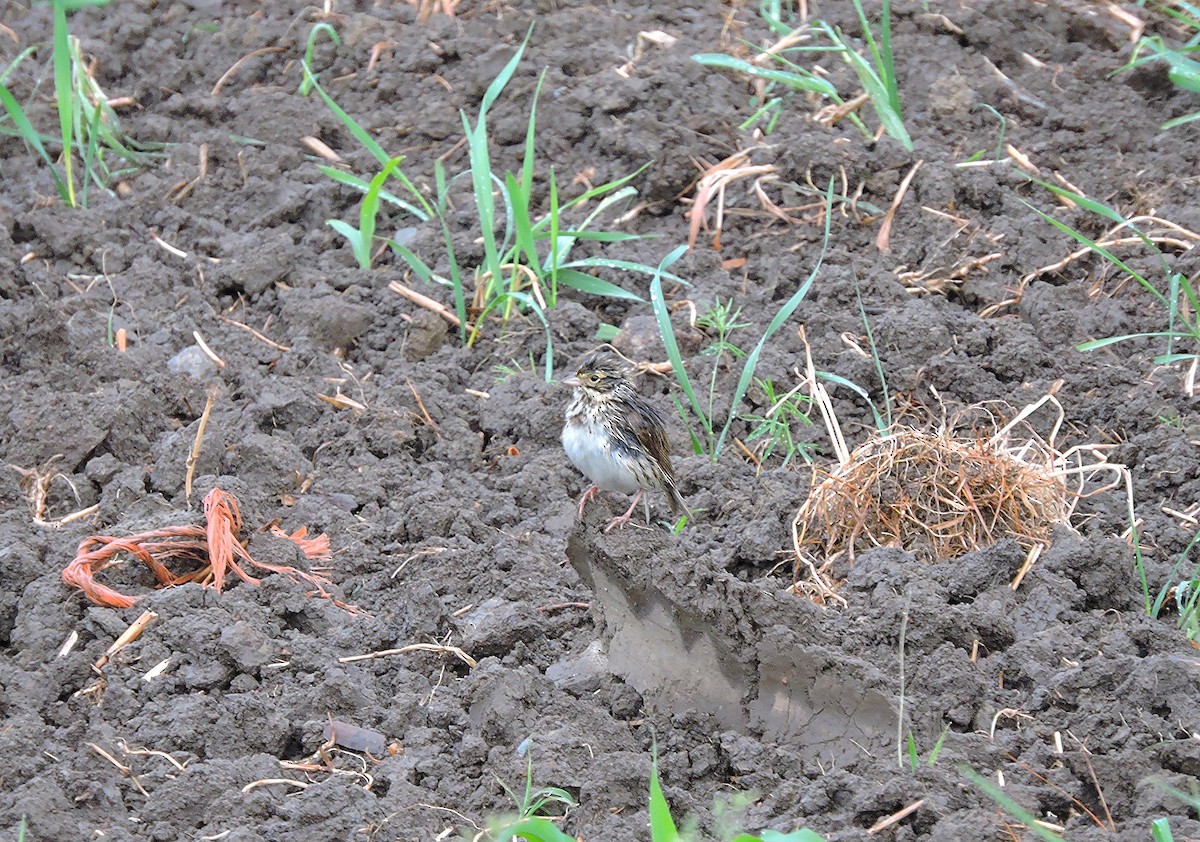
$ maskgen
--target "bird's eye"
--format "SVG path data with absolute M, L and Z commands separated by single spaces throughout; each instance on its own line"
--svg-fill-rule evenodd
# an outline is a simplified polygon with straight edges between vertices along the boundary
M 593 372 L 588 374 L 585 378 L 591 383 L 598 383 L 601 379 L 601 374 Z

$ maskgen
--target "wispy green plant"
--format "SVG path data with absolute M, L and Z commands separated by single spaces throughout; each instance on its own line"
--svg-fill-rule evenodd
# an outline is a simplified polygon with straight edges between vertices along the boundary
M 1117 72 L 1123 72 L 1153 62 L 1162 62 L 1166 64 L 1169 81 L 1181 89 L 1193 93 L 1200 93 L 1200 62 L 1191 56 L 1200 56 L 1200 32 L 1178 49 L 1169 48 L 1160 36 L 1144 36 L 1140 38 L 1127 64 L 1120 68 Z M 1200 120 L 1200 111 L 1192 113 L 1163 122 L 1160 128 L 1165 130 L 1198 120 Z
M 91 75 L 78 38 L 70 35 L 67 16 L 69 12 L 88 7 L 106 5 L 110 0 L 51 0 L 53 24 L 52 57 L 55 108 L 58 118 L 58 135 L 53 137 L 42 134 L 33 125 L 21 104 L 5 84 L 8 75 L 31 52 L 27 49 L 14 60 L 0 77 L 0 100 L 11 126 L 1 130 L 21 137 L 42 160 L 50 171 L 60 198 L 70 207 L 87 206 L 89 182 L 107 190 L 113 180 L 136 167 L 149 163 L 149 147 L 134 144 L 123 135 L 117 116 L 104 93 Z M 47 149 L 48 144 L 61 146 L 61 172 Z M 109 160 L 110 153 L 125 161 L 125 168 L 114 169 Z M 78 179 L 75 170 L 76 157 L 83 170 Z
M 1200 541 L 1200 530 L 1198 530 L 1174 563 L 1158 593 L 1148 613 L 1155 617 L 1159 617 L 1173 591 L 1175 596 L 1175 606 L 1178 612 L 1177 626 L 1186 633 L 1190 640 L 1200 641 L 1200 561 L 1191 561 L 1190 555 Z
M 1057 196 L 1070 200 L 1081 208 L 1130 231 L 1156 259 L 1161 271 L 1163 292 L 1154 281 L 1131 267 L 1108 248 L 1029 203 L 1024 203 L 1041 218 L 1068 235 L 1137 282 L 1153 299 L 1166 310 L 1167 330 L 1103 338 L 1082 343 L 1077 348 L 1083 352 L 1138 338 L 1160 338 L 1166 340 L 1165 353 L 1155 358 L 1155 363 L 1162 365 L 1196 358 L 1197 352 L 1175 354 L 1174 347 L 1179 340 L 1200 340 L 1200 331 L 1193 320 L 1200 301 L 1190 281 L 1183 273 L 1174 271 L 1166 255 L 1134 222 L 1103 203 L 1064 188 L 1035 179 L 1030 179 Z M 1189 307 L 1180 306 L 1185 299 Z
M 985 778 L 969 767 L 962 764 L 958 770 L 980 789 L 993 801 L 1000 807 L 1023 824 L 1039 838 L 1047 842 L 1062 842 L 1062 837 L 1052 831 L 989 779 Z
M 740 413 L 741 402 L 752 381 L 760 357 L 767 342 L 790 318 L 809 291 L 822 265 L 828 247 L 833 196 L 833 181 L 831 178 L 825 196 L 824 231 L 821 249 L 812 271 L 774 316 L 757 343 L 744 360 L 740 376 L 723 422 L 719 427 L 715 411 L 706 411 L 696 394 L 682 358 L 670 319 L 670 313 L 663 294 L 662 281 L 666 268 L 674 263 L 687 249 L 686 245 L 676 248 L 663 260 L 651 281 L 651 301 L 662 341 L 676 380 L 687 399 L 702 432 L 692 434 L 693 447 L 697 453 L 707 453 L 713 462 L 719 458 L 731 426 Z
M 921 767 L 921 760 L 914 736 L 911 730 L 907 732 L 906 743 L 906 752 L 910 771 L 915 772 Z M 935 766 L 946 737 L 949 731 L 949 726 L 945 726 L 927 757 L 925 763 L 930 769 Z
M 303 66 L 311 70 L 318 37 L 323 34 L 337 47 L 341 46 L 341 40 L 335 28 L 330 24 L 322 22 L 313 26 L 309 33 L 303 60 Z M 315 80 L 315 73 L 311 76 L 307 74 L 302 78 L 297 91 L 301 96 L 309 96 L 312 91 Z
M 833 84 L 824 77 L 792 61 L 788 55 L 810 52 L 840 54 L 855 73 L 886 133 L 899 142 L 908 152 L 913 150 L 912 141 L 904 125 L 892 50 L 890 0 L 883 0 L 878 36 L 873 30 L 860 0 L 853 1 L 870 57 L 861 56 L 841 29 L 823 21 L 793 29 L 781 19 L 778 4 L 763 3 L 760 12 L 772 31 L 783 39 L 771 51 L 751 45 L 770 66 L 748 62 L 729 55 L 709 53 L 692 56 L 701 64 L 735 71 L 763 79 L 769 83 L 764 93 L 765 99 L 743 128 L 769 114 L 768 134 L 785 98 L 797 92 L 814 92 L 841 106 L 845 102 Z M 849 113 L 850 120 L 869 140 L 875 136 L 854 113 Z M 828 43 L 806 44 L 809 32 L 822 34 Z M 773 91 L 782 88 L 785 96 L 774 96 Z
M 462 111 L 461 116 L 470 169 L 450 178 L 439 160 L 434 167 L 435 197 L 430 203 L 399 169 L 391 169 L 418 207 L 380 189 L 378 197 L 426 221 L 435 217 L 440 225 L 448 273 L 435 272 L 439 260 L 423 257 L 393 238 L 386 241 L 420 280 L 450 288 L 463 342 L 473 345 L 487 320 L 496 314 L 505 326 L 517 310 L 532 314 L 542 325 L 546 339 L 545 377 L 552 380 L 553 348 L 545 310 L 555 306 L 562 288 L 571 288 L 587 294 L 640 302 L 642 296 L 592 274 L 605 269 L 653 275 L 656 269 L 646 264 L 600 256 L 572 257 L 572 252 L 580 242 L 612 243 L 640 239 L 641 235 L 592 228 L 601 215 L 630 201 L 637 193 L 629 183 L 644 169 L 589 189 L 571 200 L 562 201 L 553 167 L 546 176 L 548 212 L 538 216 L 535 195 L 535 146 L 537 102 L 546 73 L 540 75 L 531 100 L 520 171 L 499 174 L 493 170 L 488 129 L 488 114 L 514 75 L 532 33 L 532 27 L 515 54 L 486 89 L 474 122 Z M 450 227 L 451 190 L 460 178 L 469 179 L 485 258 L 478 267 L 462 266 Z M 380 145 L 318 85 L 307 63 L 304 74 L 335 115 L 384 168 L 392 162 Z M 322 166 L 321 171 L 338 182 L 366 192 L 372 184 L 337 169 Z M 587 211 L 574 226 L 566 221 Z M 466 279 L 473 278 L 475 288 L 469 291 Z
M 379 210 L 384 184 L 403 159 L 398 157 L 390 160 L 384 168 L 370 180 L 367 186 L 366 192 L 360 204 L 359 224 L 357 228 L 346 222 L 335 219 L 327 220 L 327 224 L 344 237 L 350 244 L 357 263 L 361 269 L 370 269 L 371 265 L 377 215 Z
M 652 765 L 649 794 L 649 816 L 652 842 L 688 842 L 697 838 L 696 834 L 686 831 L 681 832 L 672 815 L 661 786 L 658 768 L 657 751 L 655 747 Z M 729 842 L 824 842 L 823 837 L 811 830 L 806 828 L 784 833 L 772 830 L 764 830 L 757 834 L 734 831 L 728 838 Z
M 1007 119 L 994 107 L 985 103 L 977 103 L 971 106 L 971 111 L 988 110 L 997 120 L 999 124 L 996 143 L 992 156 L 995 161 L 1003 157 L 1007 128 Z M 982 160 L 987 153 L 983 148 L 969 157 L 965 163 L 970 163 Z M 962 167 L 963 162 L 955 166 Z
M 780 468 L 786 468 L 797 455 L 807 464 L 811 464 L 811 452 L 816 448 L 812 443 L 796 441 L 795 431 L 798 426 L 811 426 L 812 422 L 808 414 L 812 402 L 810 396 L 799 391 L 798 387 L 777 397 L 775 384 L 770 379 L 764 380 L 756 377 L 755 381 L 763 392 L 765 409 L 761 412 L 743 414 L 739 417 L 751 426 L 744 442 L 748 445 L 758 441 L 761 461 L 759 467 L 778 451 L 784 455 Z

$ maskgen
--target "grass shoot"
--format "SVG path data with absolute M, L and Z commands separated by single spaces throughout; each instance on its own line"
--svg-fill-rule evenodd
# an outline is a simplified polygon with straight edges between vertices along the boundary
M 651 302 L 663 344 L 678 384 L 686 397 L 702 432 L 692 431 L 693 448 L 698 453 L 706 453 L 714 463 L 719 458 L 732 425 L 738 416 L 741 402 L 751 384 L 762 352 L 767 342 L 789 319 L 806 296 L 819 272 L 828 248 L 834 183 L 831 178 L 825 197 L 824 230 L 821 249 L 811 272 L 775 315 L 752 350 L 745 358 L 738 381 L 723 422 L 719 422 L 713 402 L 706 411 L 697 395 L 682 359 L 663 292 L 662 280 L 666 267 L 677 261 L 687 249 L 686 245 L 676 248 L 663 261 L 651 282 Z
M 864 92 L 864 101 L 870 102 L 885 132 L 909 151 L 913 150 L 912 141 L 904 125 L 892 51 L 890 1 L 883 1 L 878 35 L 873 31 L 860 0 L 853 1 L 867 47 L 868 57 L 861 55 L 840 29 L 821 20 L 794 28 L 782 21 L 778 4 L 763 4 L 763 18 L 780 40 L 767 49 L 748 44 L 759 53 L 751 62 L 721 53 L 696 54 L 693 59 L 703 65 L 738 72 L 764 81 L 762 97 L 754 114 L 742 124 L 743 129 L 764 117 L 768 117 L 767 134 L 772 129 L 785 100 L 797 93 L 816 93 L 833 103 L 826 123 L 846 116 L 867 140 L 874 140 L 874 135 L 856 114 L 859 101 L 847 102 L 828 79 L 788 58 L 802 53 L 839 54 L 853 70 Z M 811 43 L 815 35 L 823 36 L 825 43 Z
M 67 13 L 84 7 L 106 5 L 110 0 L 51 0 L 53 20 L 52 57 L 55 108 L 58 118 L 58 136 L 45 136 L 35 128 L 21 104 L 5 83 L 11 73 L 35 48 L 24 50 L 0 75 L 0 103 L 11 126 L 0 125 L 0 131 L 18 136 L 40 157 L 50 171 L 60 198 L 69 207 L 87 206 L 89 183 L 107 191 L 113 181 L 135 168 L 149 163 L 151 149 L 133 143 L 122 134 L 117 116 L 108 98 L 95 80 L 95 66 L 83 54 L 80 41 L 69 33 Z M 59 145 L 62 173 L 46 145 Z M 115 167 L 109 156 L 121 159 L 123 166 Z M 77 160 L 83 172 L 77 176 L 75 167 Z
M 439 160 L 434 167 L 435 197 L 431 203 L 369 134 L 322 89 L 306 60 L 303 64 L 305 79 L 357 141 L 372 153 L 382 170 L 370 181 L 329 166 L 319 167 L 329 178 L 364 193 L 357 229 L 346 222 L 329 223 L 350 242 L 360 267 L 368 269 L 376 217 L 383 201 L 425 221 L 437 219 L 449 273 L 436 273 L 437 260 L 421 256 L 396 239 L 382 238 L 417 277 L 428 283 L 449 288 L 460 325 L 460 340 L 469 346 L 475 344 L 489 319 L 496 318 L 504 327 L 519 313 L 531 314 L 541 323 L 545 336 L 545 378 L 552 380 L 553 349 L 546 311 L 554 307 L 563 288 L 603 297 L 640 302 L 641 295 L 597 276 L 598 271 L 611 270 L 654 275 L 656 270 L 647 264 L 600 256 L 574 256 L 573 251 L 582 242 L 613 243 L 639 239 L 643 236 L 593 227 L 601 216 L 638 195 L 630 183 L 643 169 L 586 190 L 564 202 L 553 167 L 546 177 L 545 214 L 535 213 L 543 198 L 534 194 L 537 101 L 546 75 L 540 75 L 532 96 L 519 172 L 497 172 L 493 167 L 488 126 L 489 113 L 517 71 L 532 32 L 532 27 L 515 53 L 487 88 L 474 121 L 464 112 L 460 113 L 470 169 L 450 177 Z M 465 266 L 460 261 L 450 223 L 451 192 L 459 179 L 469 179 L 484 256 L 480 266 Z M 398 180 L 412 201 L 405 200 L 383 189 L 389 176 Z M 668 273 L 670 279 L 684 284 L 683 279 Z

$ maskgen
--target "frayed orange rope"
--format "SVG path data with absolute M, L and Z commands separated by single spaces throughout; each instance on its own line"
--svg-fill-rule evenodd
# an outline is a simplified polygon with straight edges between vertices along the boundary
M 325 587 L 332 581 L 318 572 L 308 572 L 289 566 L 260 563 L 253 558 L 239 538 L 242 521 L 236 498 L 216 487 L 204 499 L 206 527 L 180 526 L 144 532 L 122 538 L 106 536 L 89 536 L 80 543 L 76 557 L 61 573 L 64 582 L 83 591 L 96 604 L 119 608 L 131 607 L 140 597 L 126 595 L 98 582 L 95 577 L 122 552 L 131 555 L 147 566 L 163 586 L 175 586 L 188 582 L 206 580 L 211 575 L 212 586 L 219 592 L 223 590 L 226 571 L 231 570 L 247 584 L 258 585 L 260 580 L 250 575 L 238 564 L 238 559 L 253 568 L 285 575 L 293 581 L 304 581 L 315 588 L 309 595 L 318 595 L 349 611 L 357 610 L 336 599 Z M 325 533 L 309 538 L 306 526 L 290 534 L 272 525 L 271 534 L 293 541 L 309 559 L 331 561 L 330 541 Z M 166 563 L 176 561 L 200 564 L 200 568 L 181 575 L 172 574 Z

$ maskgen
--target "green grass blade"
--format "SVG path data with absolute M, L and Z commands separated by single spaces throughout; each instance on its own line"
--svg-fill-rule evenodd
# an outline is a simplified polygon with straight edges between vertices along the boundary
M 53 160 L 45 148 L 40 136 L 29 121 L 21 106 L 6 86 L 0 83 L 0 100 L 17 130 L 19 136 L 35 150 L 50 170 L 60 197 L 63 201 L 69 203 L 70 195 L 62 179 L 56 169 Z
M 488 275 L 488 299 L 495 298 L 502 287 L 499 253 L 494 232 L 495 203 L 492 191 L 492 175 L 486 132 L 485 114 L 481 111 L 476 127 L 472 128 L 465 114 L 461 114 L 469 151 L 470 171 L 477 216 L 480 224 L 485 254 L 484 270 Z
M 421 280 L 430 283 L 444 285 L 444 281 L 436 276 L 432 269 L 417 255 L 406 247 L 390 239 L 384 240 L 404 261 Z
M 489 85 L 485 92 L 480 108 L 481 118 L 490 109 L 512 77 L 532 34 L 534 26 L 531 22 L 525 37 L 515 53 L 498 75 Z
M 869 62 L 843 43 L 844 47 L 843 55 L 855 71 L 861 85 L 868 95 L 876 114 L 888 135 L 900 142 L 907 152 L 913 151 L 913 143 L 904 125 L 899 111 L 893 106 L 888 88 Z M 836 36 L 842 37 L 839 31 Z
M 529 215 L 528 195 L 512 173 L 506 173 L 506 182 L 507 192 L 512 204 L 513 221 L 517 247 L 523 255 L 525 265 L 536 271 L 540 267 L 533 233 Z
M 657 275 L 679 284 L 690 287 L 690 283 L 677 275 L 666 271 L 661 263 L 657 268 L 644 264 L 623 260 L 599 257 L 588 257 L 562 264 L 562 268 L 604 268 L 631 271 L 651 275 Z
M 325 33 L 336 46 L 340 47 L 342 42 L 339 35 L 332 25 L 325 23 L 317 23 L 310 31 L 307 41 L 303 62 L 304 67 L 311 68 L 313 56 L 318 35 Z M 312 91 L 314 75 L 312 80 L 306 76 L 301 82 L 297 91 L 301 96 L 307 97 Z
M 1077 350 L 1082 351 L 1089 351 L 1094 350 L 1125 341 L 1138 338 L 1166 338 L 1171 335 L 1166 332 L 1149 332 L 1110 337 L 1088 341 L 1080 344 L 1076 346 Z M 1177 338 L 1181 337 L 1181 334 L 1173 334 Z
M 345 238 L 351 245 L 354 256 L 361 269 L 369 269 L 369 246 L 367 250 L 368 256 L 365 265 L 361 256 L 363 252 L 362 242 L 363 238 L 360 230 L 341 220 L 331 219 L 325 222 Z
M 846 378 L 830 372 L 818 371 L 817 376 L 822 379 L 848 388 L 864 399 L 871 410 L 877 429 L 881 431 L 888 429 L 888 424 L 886 423 L 871 399 L 867 390 Z
M 515 820 L 510 823 L 493 828 L 489 838 L 494 839 L 498 842 L 512 842 L 519 839 L 529 842 L 576 842 L 575 837 L 565 834 L 551 820 L 541 817 L 528 818 Z
M 676 248 L 665 257 L 652 277 L 650 288 L 651 303 L 668 359 L 672 364 L 674 375 L 706 433 L 711 437 L 712 433 L 712 423 L 703 410 L 700 402 L 697 398 L 683 362 L 674 333 L 662 289 L 662 279 L 666 267 L 676 262 L 687 250 L 687 246 L 683 245 Z
M 693 54 L 693 59 L 702 65 L 735 71 L 780 84 L 793 90 L 812 91 L 831 98 L 838 96 L 836 89 L 831 83 L 820 77 L 805 73 L 790 73 L 757 66 L 738 58 L 719 53 Z
M 677 842 L 681 839 L 679 832 L 670 812 L 670 809 L 662 790 L 659 778 L 657 756 L 653 758 L 649 790 L 649 814 L 652 842 Z
M 632 240 L 645 239 L 646 235 L 621 232 L 576 230 L 562 230 L 561 235 L 579 239 L 600 242 L 622 242 Z
M 55 97 L 59 118 L 65 175 L 64 179 L 68 196 L 67 205 L 74 208 L 76 204 L 72 165 L 73 106 L 73 91 L 71 81 L 71 68 L 67 22 L 66 16 L 67 4 L 63 2 L 52 3 L 53 11 L 53 67 L 55 86 Z
M 535 119 L 538 99 L 545 79 L 547 70 L 544 68 L 538 79 L 530 106 L 530 111 L 525 141 L 521 178 L 521 188 L 528 206 L 532 191 L 535 156 Z
M 942 749 L 947 735 L 949 731 L 949 725 L 945 726 L 928 758 L 927 763 L 928 767 L 933 768 Z
M 1170 827 L 1169 818 L 1163 817 L 1152 821 L 1151 826 L 1153 842 L 1174 842 L 1174 838 Z
M 318 169 L 330 179 L 365 194 L 369 188 L 369 183 L 364 179 L 336 168 L 324 165 L 318 165 Z M 407 212 L 423 222 L 428 221 L 431 214 L 401 199 L 390 191 L 380 190 L 379 197 L 390 204 Z M 397 177 L 397 172 L 393 172 L 393 177 Z
M 1039 823 L 1036 818 L 1001 789 L 989 780 L 980 775 L 969 767 L 964 765 L 959 767 L 959 771 L 986 794 L 990 799 L 1023 824 L 1038 837 L 1046 842 L 1062 842 L 1062 838 Z
M 1125 272 L 1156 297 L 1163 304 L 1168 307 L 1172 306 L 1164 295 L 1155 288 L 1148 280 L 1128 266 L 1114 254 L 1094 241 L 1029 203 L 1021 200 L 1025 205 L 1043 219 L 1051 224 Z
M 561 268 L 558 272 L 558 281 L 563 285 L 589 294 L 644 303 L 644 299 L 634 293 L 627 291 L 613 283 L 573 269 Z
M 373 244 L 380 201 L 380 191 L 390 175 L 404 158 L 398 157 L 391 160 L 371 181 L 360 206 L 360 234 L 359 245 L 362 251 L 355 253 L 361 268 L 370 269 L 371 253 Z
M 28 47 L 21 51 L 0 74 L 0 84 L 4 84 L 7 80 L 8 76 L 17 68 L 22 61 L 37 51 L 39 46 L 35 44 Z
M 1200 120 L 1200 112 L 1190 114 L 1171 119 L 1161 124 L 1160 129 L 1165 130 L 1173 128 L 1195 121 Z
M 747 357 L 732 400 L 728 416 L 711 455 L 714 461 L 718 458 L 730 428 L 737 415 L 737 409 L 751 382 L 760 356 L 768 340 L 791 316 L 804 298 L 814 282 L 823 264 L 829 245 L 834 183 L 832 177 L 829 182 L 825 198 L 825 221 L 822 245 L 813 269 L 806 279 L 772 319 L 756 346 Z
M 385 166 L 391 158 L 366 130 L 335 102 L 317 81 L 307 64 L 302 61 L 301 66 L 305 78 L 335 116 L 358 142 L 373 155 L 381 166 Z
M 551 296 L 550 301 L 552 305 L 557 302 L 559 265 L 567 252 L 560 253 L 559 221 L 560 209 L 555 170 L 551 166 L 549 180 L 549 196 L 550 208 L 549 215 L 550 237 L 550 250 L 547 258 L 549 266 Z M 568 252 L 571 245 L 568 240 L 567 247 Z
M 625 187 L 629 181 L 642 173 L 650 166 L 649 162 L 633 172 L 607 183 L 593 187 L 563 206 L 563 210 L 567 210 L 579 204 L 585 203 L 598 196 L 607 194 Z

